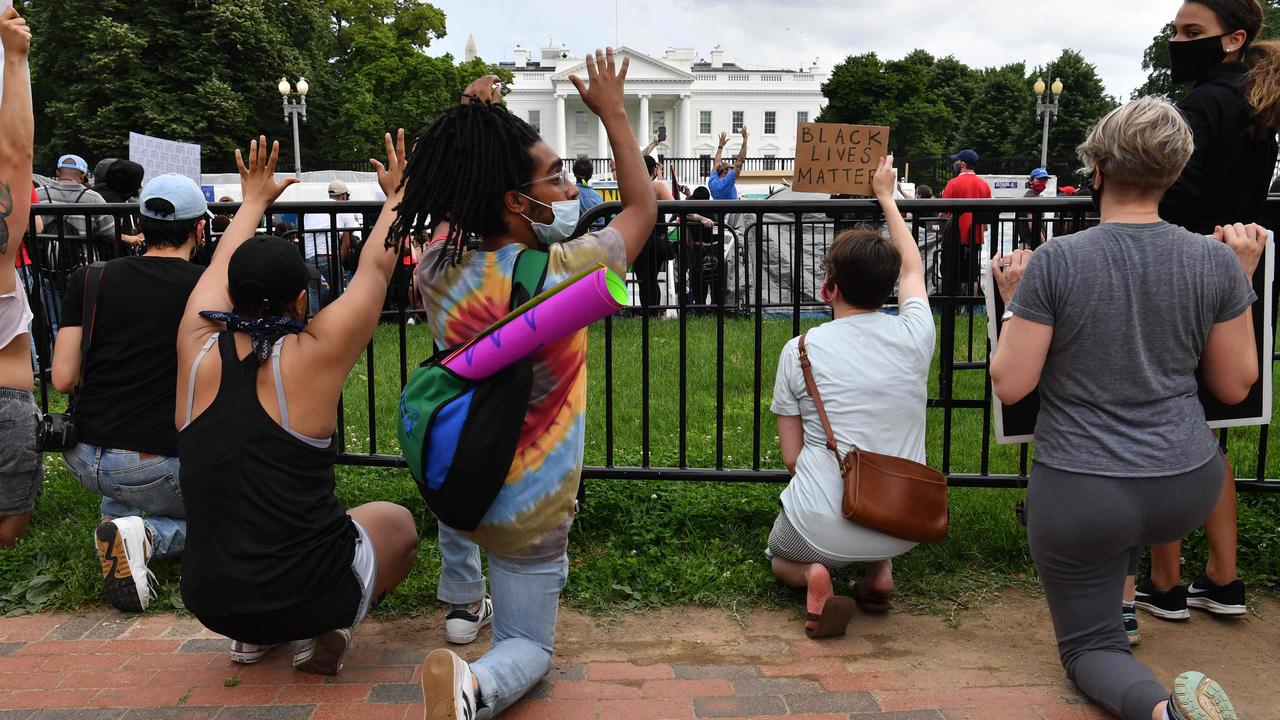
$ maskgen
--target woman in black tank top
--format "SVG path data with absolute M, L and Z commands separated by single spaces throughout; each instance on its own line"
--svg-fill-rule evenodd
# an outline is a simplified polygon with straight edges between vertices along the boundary
M 344 294 L 305 325 L 309 273 L 296 247 L 286 239 L 252 234 L 261 215 L 294 179 L 274 180 L 278 143 L 267 154 L 265 137 L 251 144 L 247 167 L 236 152 L 245 199 L 190 299 L 179 332 L 178 417 L 182 491 L 188 508 L 188 539 L 181 572 L 184 604 L 209 628 L 232 638 L 232 660 L 254 663 L 276 644 L 301 640 L 293 662 L 301 670 L 332 675 L 339 670 L 355 624 L 406 577 L 417 549 L 417 535 L 412 514 L 401 506 L 375 501 L 346 511 L 335 495 L 336 406 L 345 378 L 371 339 L 399 253 L 384 243 L 398 201 L 404 154 L 403 130 L 396 147 L 387 135 L 388 165 L 375 164 L 387 201 L 362 254 L 359 270 Z

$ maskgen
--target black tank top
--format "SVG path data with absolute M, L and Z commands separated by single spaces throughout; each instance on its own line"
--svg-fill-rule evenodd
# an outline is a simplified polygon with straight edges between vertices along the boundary
M 350 616 L 362 591 L 352 569 L 357 530 L 335 495 L 336 441 L 321 449 L 299 440 L 275 422 L 262 406 L 257 395 L 257 379 L 260 365 L 252 351 L 243 361 L 238 358 L 233 333 L 222 332 L 217 342 L 222 363 L 220 387 L 213 404 L 179 433 L 180 483 L 187 512 L 187 539 L 182 561 L 181 591 L 184 603 L 201 621 L 259 616 L 289 616 L 281 611 L 296 609 L 317 622 L 330 613 Z

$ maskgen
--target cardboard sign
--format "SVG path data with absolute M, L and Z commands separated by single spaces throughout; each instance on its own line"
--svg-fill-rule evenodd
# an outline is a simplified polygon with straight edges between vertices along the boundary
M 201 170 L 200 145 L 180 142 L 129 132 L 129 159 L 141 165 L 144 169 L 144 184 L 155 176 L 171 173 L 187 176 L 199 185 L 201 181 Z
M 890 128 L 881 126 L 870 126 L 824 123 L 802 123 L 798 125 L 795 161 L 792 189 L 796 191 L 834 194 L 873 195 L 871 182 L 880 159 L 887 154 Z
M 1274 234 L 1269 232 L 1269 238 L 1253 279 L 1254 290 L 1258 297 L 1250 310 L 1254 316 L 1254 343 L 1260 362 L 1260 376 L 1245 401 L 1233 406 L 1224 405 L 1209 393 L 1198 373 L 1199 392 L 1209 428 L 1220 428 L 1270 424 L 1272 412 L 1273 343 L 1275 328 L 1274 286 L 1275 258 Z M 992 396 L 997 444 L 1033 442 L 1040 402 L 1037 388 L 1015 405 L 1003 405 L 993 391 Z M 991 346 L 995 347 L 1005 308 L 992 276 L 988 259 L 984 259 L 982 281 L 988 313 L 988 334 Z

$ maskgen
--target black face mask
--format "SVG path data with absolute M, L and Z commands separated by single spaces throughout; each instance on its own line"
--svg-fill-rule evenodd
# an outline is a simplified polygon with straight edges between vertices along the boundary
M 1185 41 L 1170 41 L 1168 45 L 1171 73 L 1171 81 L 1175 84 L 1199 80 L 1222 63 L 1226 56 L 1221 44 L 1222 35 Z

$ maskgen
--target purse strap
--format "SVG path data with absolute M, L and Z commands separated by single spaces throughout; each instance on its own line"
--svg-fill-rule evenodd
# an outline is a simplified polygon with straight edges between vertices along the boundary
M 846 471 L 844 458 L 840 454 L 835 436 L 815 381 L 812 371 L 805 340 L 807 333 L 803 333 L 799 338 L 799 353 L 800 363 L 807 389 L 815 403 L 818 415 L 827 437 L 827 447 L 835 454 L 842 476 Z

